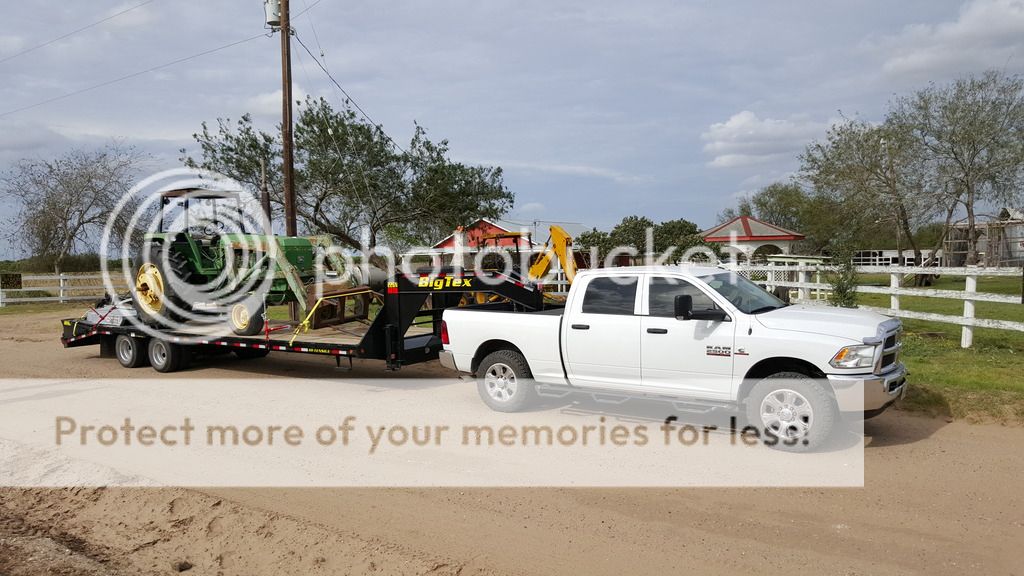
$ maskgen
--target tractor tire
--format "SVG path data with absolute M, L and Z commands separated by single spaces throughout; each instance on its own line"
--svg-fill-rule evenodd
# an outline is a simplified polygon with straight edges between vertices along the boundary
M 145 324 L 160 326 L 186 321 L 186 314 L 191 311 L 191 302 L 197 301 L 196 295 L 188 287 L 198 278 L 185 256 L 171 247 L 165 247 L 169 251 L 166 263 L 162 257 L 163 246 L 152 245 L 137 272 L 132 302 L 138 317 Z
M 838 410 L 832 395 L 810 376 L 799 372 L 783 371 L 768 376 L 756 383 L 745 400 L 747 423 L 759 429 L 763 441 L 772 448 L 793 452 L 803 452 L 812 450 L 828 443 L 839 418 Z
M 254 304 L 246 302 L 240 302 L 232 305 L 229 315 L 229 323 L 234 334 L 242 336 L 250 336 L 259 334 L 263 331 L 265 324 L 265 305 L 256 305 L 254 310 Z

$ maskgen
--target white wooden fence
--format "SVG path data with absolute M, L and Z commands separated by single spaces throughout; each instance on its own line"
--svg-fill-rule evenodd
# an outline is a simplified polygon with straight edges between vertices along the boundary
M 0 289 L 0 308 L 9 304 L 49 302 L 66 303 L 76 301 L 94 300 L 104 295 L 106 290 L 103 280 L 104 276 L 99 273 L 88 273 L 84 274 L 57 274 L 40 275 L 26 274 L 20 275 L 21 289 Z M 118 290 L 128 289 L 124 279 L 119 273 L 111 277 L 112 286 Z M 25 293 L 38 293 L 44 292 L 48 296 L 26 296 Z M 4 276 L 11 276 L 6 272 Z
M 886 294 L 890 296 L 890 308 L 867 306 L 858 307 L 892 316 L 962 325 L 961 346 L 967 348 L 973 344 L 973 328 L 981 327 L 1024 332 L 1024 322 L 979 318 L 975 317 L 975 303 L 980 301 L 1024 305 L 1024 296 L 977 292 L 977 281 L 979 277 L 1009 277 L 1024 278 L 1024 268 L 944 267 L 863 266 L 855 268 L 859 274 L 884 274 L 890 277 L 889 286 L 857 285 L 857 291 L 863 293 Z M 777 287 L 796 289 L 796 302 L 818 302 L 826 299 L 831 289 L 824 277 L 829 269 L 823 266 L 760 266 L 738 265 L 731 268 L 771 290 Z M 963 300 L 963 315 L 957 316 L 913 311 L 902 309 L 900 300 L 902 296 Z M 924 274 L 965 277 L 965 291 L 908 287 L 902 287 L 903 278 L 917 274 Z

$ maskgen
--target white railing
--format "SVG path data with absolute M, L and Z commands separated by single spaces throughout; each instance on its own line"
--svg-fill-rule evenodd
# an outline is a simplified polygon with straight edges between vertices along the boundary
M 967 348 L 973 345 L 973 328 L 980 327 L 1024 332 L 1024 322 L 981 318 L 975 317 L 975 301 L 1024 305 L 1024 296 L 977 292 L 977 278 L 982 277 L 1013 277 L 1024 278 L 1024 269 L 1020 268 L 865 266 L 860 266 L 855 269 L 860 274 L 884 274 L 890 277 L 890 286 L 857 285 L 856 290 L 861 293 L 888 294 L 890 298 L 890 308 L 867 306 L 858 307 L 891 316 L 962 325 L 961 346 Z M 759 266 L 739 265 L 729 267 L 771 290 L 777 287 L 793 289 L 796 293 L 795 302 L 818 302 L 827 298 L 832 287 L 821 279 L 830 269 L 825 266 Z M 901 296 L 963 300 L 963 314 L 957 316 L 906 310 L 901 307 Z M 966 277 L 964 291 L 905 287 L 901 286 L 904 276 L 918 274 L 956 276 Z M 812 274 L 816 280 L 811 281 Z
M 94 300 L 104 295 L 107 289 L 103 281 L 104 275 L 99 273 L 87 273 L 85 274 L 58 274 L 39 275 L 27 274 L 15 275 L 20 277 L 21 288 L 8 288 L 0 289 L 0 308 L 9 304 L 50 302 L 59 303 Z M 110 279 L 113 286 L 116 290 L 128 289 L 123 278 L 116 276 Z M 45 292 L 48 296 L 23 296 L 24 292 Z M 3 276 L 13 276 L 5 272 Z

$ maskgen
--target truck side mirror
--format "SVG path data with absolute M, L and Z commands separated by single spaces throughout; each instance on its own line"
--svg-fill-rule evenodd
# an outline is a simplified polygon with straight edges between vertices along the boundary
M 693 310 L 692 297 L 691 295 L 676 295 L 674 301 L 674 315 L 679 320 L 688 320 L 692 319 Z
M 692 296 L 688 295 L 676 295 L 674 301 L 675 315 L 678 320 L 702 320 L 718 322 L 732 321 L 725 311 L 718 308 L 709 309 L 693 310 Z

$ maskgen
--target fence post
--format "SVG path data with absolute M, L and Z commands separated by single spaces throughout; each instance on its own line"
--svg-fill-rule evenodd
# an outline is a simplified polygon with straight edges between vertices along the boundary
M 961 348 L 971 348 L 973 341 L 973 327 L 964 325 L 962 328 Z M 977 290 L 977 276 L 971 275 L 967 275 L 965 281 L 965 292 L 974 294 Z M 973 319 L 975 315 L 975 302 L 972 300 L 964 300 L 964 318 L 968 318 Z
M 815 270 L 815 282 L 818 286 L 815 289 L 815 294 L 814 299 L 817 301 L 822 299 L 821 284 L 821 273 L 820 268 Z
M 61 273 L 58 278 L 59 284 L 59 303 L 66 303 L 66 279 L 65 274 Z
M 801 270 L 798 274 L 798 282 L 803 285 L 799 287 L 798 292 L 800 300 L 810 300 L 810 289 L 806 285 L 809 281 L 809 273 L 805 270 Z
M 0 288 L 0 308 L 4 307 L 5 306 L 4 299 L 4 292 L 2 288 Z
M 896 273 L 890 273 L 890 287 L 893 291 L 890 296 L 890 309 L 895 310 L 900 310 L 900 298 L 896 290 L 900 289 L 901 283 L 900 274 Z

